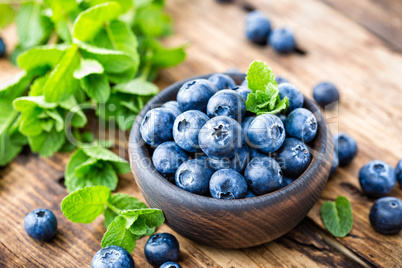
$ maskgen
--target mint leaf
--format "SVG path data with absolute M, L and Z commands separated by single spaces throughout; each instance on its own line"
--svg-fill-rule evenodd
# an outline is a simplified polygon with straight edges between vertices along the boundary
M 134 27 L 137 28 L 139 32 L 146 36 L 154 37 L 167 36 L 171 34 L 173 30 L 171 17 L 162 11 L 161 6 L 155 5 L 149 5 L 139 10 L 136 15 L 134 23 Z
M 66 114 L 66 119 L 71 119 L 71 121 L 65 123 L 70 123 L 74 127 L 83 127 L 85 126 L 87 122 L 87 118 L 78 104 L 77 101 L 74 96 L 70 96 L 69 98 L 63 101 L 59 104 L 59 106 L 66 110 L 67 116 Z
M 0 99 L 7 99 L 11 101 L 18 97 L 20 97 L 26 89 L 32 78 L 30 75 L 28 75 L 24 70 L 16 75 L 10 80 L 1 84 L 0 87 Z
M 125 194 L 120 193 L 116 193 L 118 194 L 113 195 L 109 201 L 109 204 L 121 210 L 127 210 L 134 209 L 147 208 L 147 206 L 136 198 L 130 196 Z M 118 216 L 118 214 L 109 208 L 107 208 L 104 213 L 105 219 L 104 223 L 106 227 L 108 227 L 110 223 L 114 220 L 114 218 Z
M 72 11 L 78 7 L 78 4 L 76 0 L 44 0 L 44 3 L 50 8 L 52 12 L 51 17 L 54 22 L 56 22 L 65 21 L 68 17 L 68 13 Z
M 330 233 L 337 237 L 343 237 L 347 235 L 351 230 L 353 226 L 353 218 L 351 205 L 349 201 L 346 197 L 342 196 L 338 196 L 335 202 L 327 201 L 322 205 L 321 210 L 321 216 L 325 226 Z
M 15 14 L 13 9 L 10 5 L 6 4 L 0 4 L 0 29 L 4 28 L 10 24 L 11 24 L 14 18 Z
M 186 57 L 186 53 L 185 50 L 186 46 L 182 46 L 174 48 L 166 48 L 161 45 L 158 43 L 152 58 L 153 65 L 157 68 L 164 68 L 173 67 L 179 64 L 184 61 Z
M 121 174 L 130 172 L 130 167 L 129 163 L 125 160 L 121 158 L 109 150 L 102 147 L 91 147 L 87 148 L 82 148 L 86 155 L 95 159 L 110 162 L 110 163 L 116 171 L 117 173 Z
M 111 195 L 110 189 L 106 187 L 102 186 L 95 186 L 93 187 L 87 187 L 76 191 L 70 194 L 63 199 L 61 205 L 61 209 L 65 217 L 71 221 L 78 223 L 89 223 L 94 221 L 104 211 L 109 199 L 110 199 Z
M 60 150 L 64 143 L 66 138 L 64 132 L 65 131 L 57 132 L 57 130 L 53 128 L 50 132 L 44 131 L 40 134 L 36 136 L 30 136 L 28 137 L 28 141 L 32 151 L 36 152 L 45 157 L 49 157 L 51 156 L 55 153 Z
M 133 4 L 133 0 L 89 0 L 86 2 L 90 5 L 88 6 L 94 6 L 108 2 L 112 2 L 111 1 L 119 3 L 121 7 L 123 13 L 127 12 L 128 10 L 132 8 Z
M 108 2 L 90 8 L 80 14 L 77 18 L 74 24 L 73 36 L 77 39 L 83 41 L 88 41 L 92 40 L 99 31 L 100 31 L 104 24 L 108 22 L 117 18 L 122 12 L 121 7 L 118 3 L 114 2 Z
M 274 109 L 273 109 L 266 113 L 275 115 L 284 111 L 286 111 L 289 106 L 289 101 L 288 97 L 286 97 L 284 98 L 278 102 L 277 103 Z M 264 113 L 258 113 L 258 115 L 262 114 Z
M 65 53 L 58 64 L 55 68 L 51 73 L 47 81 L 44 86 L 43 91 L 47 102 L 59 102 L 64 100 L 71 96 L 75 92 L 78 87 L 78 81 L 73 76 L 74 72 L 78 67 L 80 63 L 80 59 L 78 53 L 78 47 L 73 44 Z
M 147 81 L 144 81 L 140 79 L 134 79 L 127 83 L 122 83 L 117 85 L 113 87 L 113 91 L 115 92 L 119 92 L 128 94 L 148 96 L 149 95 L 156 95 L 159 91 L 158 87 L 152 83 Z
M 39 2 L 35 2 L 30 3 L 22 4 L 19 9 L 16 20 L 18 37 L 19 37 L 20 45 L 23 48 L 29 48 L 45 43 L 49 36 L 53 28 L 53 26 L 49 18 L 48 18 L 43 15 L 44 9 Z
M 110 84 L 106 75 L 98 74 L 93 74 L 85 77 L 80 80 L 80 84 L 83 90 L 89 97 L 93 99 L 97 102 L 100 103 L 104 103 L 109 99 L 111 92 Z
M 102 239 L 101 246 L 105 247 L 113 245 L 119 246 L 125 249 L 131 253 L 134 249 L 136 244 L 136 240 L 140 238 L 140 237 L 131 233 L 126 227 L 126 219 L 121 216 L 117 216 L 111 223 L 108 227 L 107 230 Z
M 43 94 L 43 88 L 46 82 L 49 77 L 50 73 L 46 73 L 48 74 L 39 77 L 35 79 L 31 85 L 28 95 L 31 96 L 42 96 Z
M 92 74 L 101 74 L 104 72 L 104 68 L 103 67 L 98 61 L 90 59 L 83 59 L 81 62 L 79 67 L 74 72 L 74 77 L 77 79 L 81 79 Z
M 258 90 L 265 90 L 268 84 L 272 84 L 272 85 L 277 87 L 277 84 L 275 80 L 275 77 L 270 67 L 265 63 L 261 61 L 256 60 L 250 65 L 248 69 L 246 78 L 247 80 L 249 89 L 255 92 Z
M 138 209 L 124 210 L 120 211 L 120 215 L 124 216 L 127 220 L 128 226 L 126 226 L 133 234 L 142 236 L 148 233 L 150 229 L 153 229 L 163 224 L 165 220 L 162 210 L 156 209 L 142 208 L 144 209 Z

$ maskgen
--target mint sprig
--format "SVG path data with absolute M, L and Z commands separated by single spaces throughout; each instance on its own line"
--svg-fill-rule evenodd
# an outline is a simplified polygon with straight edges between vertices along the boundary
M 96 186 L 92 187 L 86 187 L 71 193 L 62 200 L 61 209 L 66 218 L 77 223 L 88 223 L 92 222 L 103 213 L 105 213 L 105 225 L 107 225 L 107 230 L 103 237 L 101 244 L 104 247 L 115 245 L 125 248 L 127 251 L 132 252 L 135 246 L 136 240 L 145 235 L 150 235 L 154 232 L 156 227 L 162 225 L 165 219 L 162 211 L 158 209 L 154 209 L 146 208 L 146 205 L 137 199 L 124 194 L 116 194 L 112 196 L 110 189 L 104 186 Z
M 328 201 L 324 202 L 321 208 L 321 216 L 324 224 L 328 231 L 332 234 L 337 237 L 343 237 L 347 235 L 351 230 L 353 226 L 353 218 L 351 205 L 349 201 L 346 197 L 342 196 L 338 196 L 334 202 Z
M 259 61 L 254 61 L 250 66 L 247 72 L 247 76 L 246 77 L 248 84 L 249 89 L 253 92 L 248 95 L 246 102 L 246 110 L 252 112 L 258 115 L 265 114 L 276 114 L 285 112 L 289 106 L 289 101 L 287 97 L 280 99 L 279 93 L 278 86 L 275 80 L 275 77 L 271 69 L 265 62 Z

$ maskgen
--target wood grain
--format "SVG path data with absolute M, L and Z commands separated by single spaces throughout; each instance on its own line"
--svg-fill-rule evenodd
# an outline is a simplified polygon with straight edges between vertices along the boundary
M 229 68 L 237 68 L 244 71 L 252 60 L 259 59 L 268 62 L 276 73 L 285 76 L 306 94 L 311 96 L 312 86 L 323 79 L 335 82 L 341 93 L 341 103 L 337 110 L 325 113 L 333 132 L 344 131 L 356 138 L 360 152 L 350 166 L 340 169 L 327 185 L 319 202 L 309 214 L 308 219 L 282 238 L 261 246 L 243 250 L 219 250 L 197 244 L 178 235 L 183 254 L 181 264 L 185 267 L 319 267 L 326 266 L 349 267 L 364 265 L 387 267 L 401 267 L 402 235 L 384 236 L 373 231 L 368 223 L 368 212 L 374 200 L 368 199 L 361 193 L 357 178 L 360 167 L 369 160 L 381 159 L 394 166 L 401 156 L 402 146 L 400 135 L 402 131 L 402 56 L 388 48 L 373 32 L 360 24 L 351 16 L 342 12 L 348 12 L 347 8 L 336 8 L 319 0 L 293 1 L 289 0 L 273 1 L 249 0 L 251 4 L 266 13 L 277 26 L 288 26 L 294 29 L 298 43 L 306 52 L 305 56 L 296 55 L 280 56 L 274 53 L 271 48 L 255 46 L 245 40 L 243 32 L 246 13 L 237 5 L 219 5 L 211 0 L 167 0 L 168 12 L 174 16 L 176 36 L 167 40 L 165 44 L 179 44 L 184 41 L 191 41 L 187 62 L 178 67 L 160 72 L 158 83 L 162 89 L 169 84 L 195 75 L 225 71 Z M 0 171 L 0 267 L 88 267 L 94 253 L 100 248 L 99 244 L 104 230 L 102 218 L 89 225 L 74 224 L 65 219 L 58 208 L 60 201 L 67 193 L 60 182 L 69 155 L 59 154 L 47 160 L 30 154 L 25 154 L 18 157 L 16 161 Z M 355 222 L 351 235 L 341 239 L 335 239 L 324 230 L 319 214 L 320 204 L 326 200 L 334 200 L 340 193 L 351 200 Z M 27 237 L 23 229 L 23 218 L 26 213 L 38 207 L 53 208 L 59 221 L 59 233 L 52 243 L 38 243 Z M 378 19 L 371 19 L 370 15 L 375 9 L 369 7 L 363 19 L 374 24 L 386 24 L 400 19 L 402 14 L 398 8 L 391 8 L 395 12 L 382 12 Z M 142 198 L 131 176 L 127 175 L 120 180 L 118 190 Z M 138 267 L 148 267 L 142 250 L 147 238 L 142 238 L 133 253 Z M 18 70 L 5 60 L 0 60 L 0 82 L 10 77 Z M 15 27 L 0 32 L 8 44 L 16 44 Z M 398 187 L 390 195 L 402 198 L 402 192 Z M 356 1 L 365 6 L 372 5 L 375 1 Z M 398 5 L 400 1 L 382 0 L 390 5 Z M 165 224 L 158 230 L 172 232 Z

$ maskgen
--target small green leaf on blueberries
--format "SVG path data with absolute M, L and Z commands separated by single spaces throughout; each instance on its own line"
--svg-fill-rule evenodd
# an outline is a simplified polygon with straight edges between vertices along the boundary
M 138 235 L 145 235 L 150 229 L 155 228 L 163 224 L 165 220 L 164 215 L 162 211 L 158 209 L 151 209 L 147 208 L 145 209 L 138 209 L 124 210 L 120 211 L 120 215 L 124 216 L 127 220 L 127 226 L 133 234 Z
M 342 196 L 338 196 L 335 202 L 327 201 L 322 205 L 321 210 L 321 216 L 325 226 L 330 233 L 337 237 L 343 237 L 347 235 L 351 230 L 353 226 L 353 218 L 351 205 L 349 201 L 346 197 Z
M 102 239 L 101 246 L 106 247 L 112 245 L 119 246 L 125 249 L 131 253 L 134 249 L 136 244 L 136 240 L 140 238 L 140 236 L 134 235 L 130 230 L 126 228 L 127 222 L 124 216 L 118 216 L 111 222 L 107 229 L 107 230 Z
M 269 66 L 264 62 L 256 60 L 252 62 L 248 69 L 246 78 L 247 80 L 249 89 L 255 92 L 258 90 L 265 90 L 268 84 L 272 84 L 272 85 L 277 87 L 277 84 L 275 80 L 275 76 L 273 72 Z
M 89 223 L 95 220 L 98 216 L 102 214 L 111 196 L 111 192 L 110 189 L 104 186 L 95 186 L 93 187 L 87 187 L 76 191 L 70 194 L 63 199 L 61 205 L 61 209 L 63 213 L 66 218 L 73 222 L 80 223 Z

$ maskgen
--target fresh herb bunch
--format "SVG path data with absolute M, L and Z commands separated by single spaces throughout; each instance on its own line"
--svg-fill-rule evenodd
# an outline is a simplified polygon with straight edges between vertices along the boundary
M 169 48 L 163 46 L 157 39 L 172 34 L 172 20 L 163 10 L 164 0 L 51 0 L 21 2 L 14 17 L 14 6 L 0 4 L 0 28 L 6 27 L 15 17 L 19 43 L 11 57 L 22 70 L 16 77 L 0 86 L 0 166 L 9 164 L 27 143 L 32 151 L 48 157 L 59 151 L 70 150 L 74 148 L 65 136 L 68 129 L 75 134 L 87 124 L 87 118 L 81 106 L 92 107 L 100 118 L 106 122 L 114 121 L 124 131 L 131 127 L 135 117 L 147 101 L 158 92 L 158 88 L 150 82 L 154 79 L 159 69 L 177 65 L 185 59 L 185 46 Z M 95 162 L 106 174 L 110 169 L 107 161 Z M 89 183 L 80 183 L 81 186 L 94 185 Z M 116 185 L 107 183 L 113 190 Z M 75 190 L 77 185 L 68 187 Z M 75 156 L 84 151 L 80 149 Z M 74 135 L 76 140 L 80 139 Z
M 277 114 L 286 111 L 289 106 L 289 101 L 288 97 L 285 97 L 281 100 L 279 93 L 277 82 L 275 81 L 275 77 L 270 67 L 264 62 L 255 60 L 252 63 L 248 69 L 246 79 L 247 79 L 248 87 L 252 92 L 248 95 L 246 103 L 246 110 L 252 112 L 258 115 L 265 114 Z
M 125 194 L 117 194 L 111 195 L 110 189 L 104 186 L 94 186 L 80 189 L 70 194 L 64 198 L 61 204 L 61 209 L 66 218 L 77 223 L 90 223 L 103 213 L 105 218 L 104 222 L 107 229 L 102 239 L 101 246 L 106 247 L 112 245 L 121 246 L 131 253 L 134 249 L 136 240 L 145 235 L 150 235 L 155 232 L 155 228 L 163 224 L 165 219 L 162 211 L 158 209 L 151 209 L 137 199 Z

